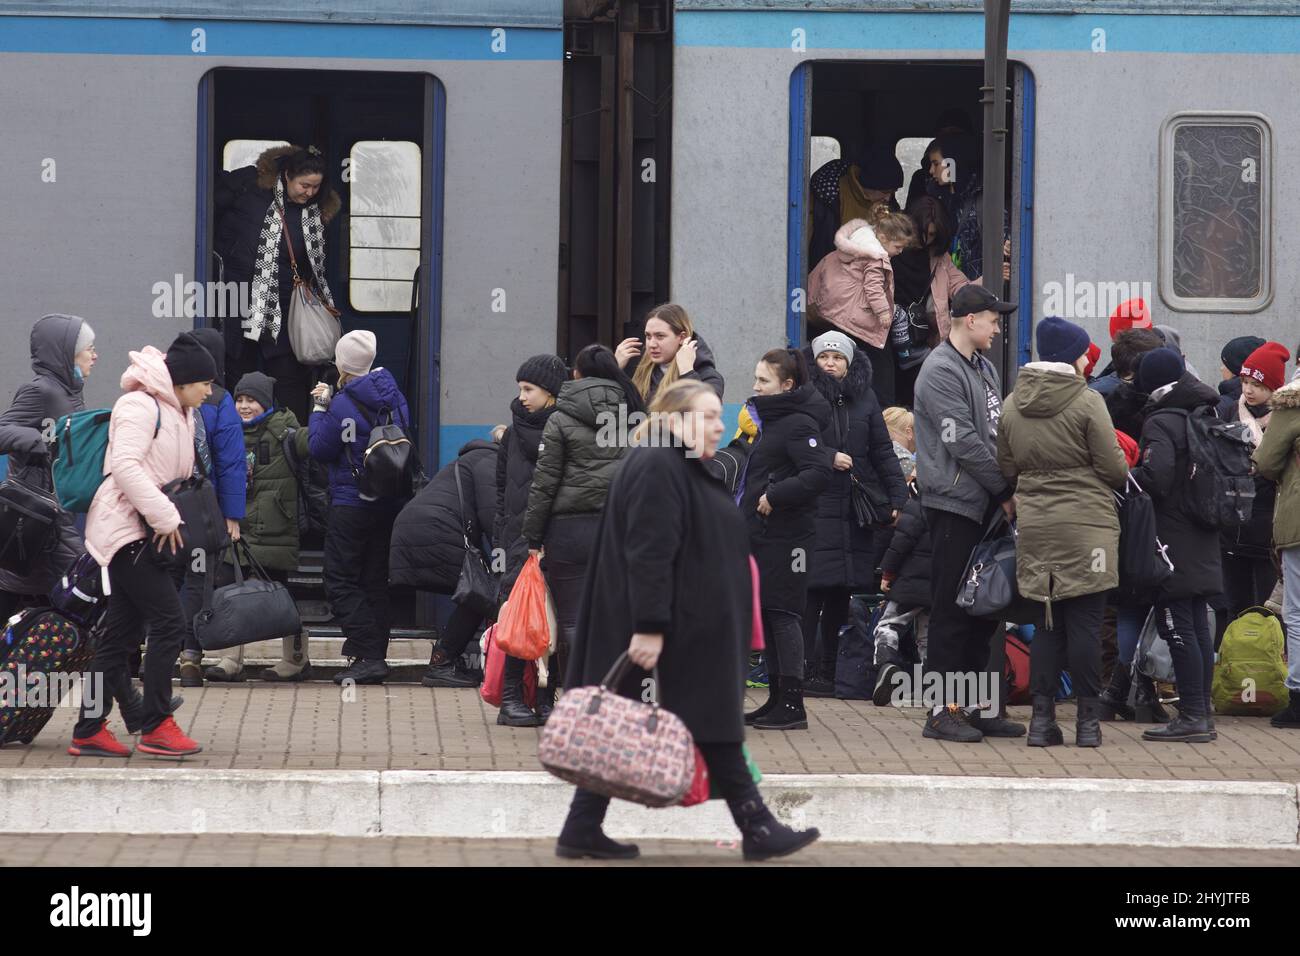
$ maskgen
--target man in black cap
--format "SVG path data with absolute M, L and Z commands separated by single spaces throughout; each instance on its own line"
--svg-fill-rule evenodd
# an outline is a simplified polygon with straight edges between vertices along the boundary
M 997 427 L 1002 408 L 1001 382 L 995 367 L 981 354 L 998 334 L 1000 316 L 1016 309 L 978 284 L 962 286 L 951 300 L 952 327 L 948 338 L 927 357 L 916 383 L 914 428 L 917 448 L 916 480 L 933 539 L 932 576 L 933 597 L 926 668 L 936 676 L 927 679 L 927 686 L 942 690 L 942 703 L 936 702 L 925 723 L 924 736 L 957 742 L 980 742 L 984 736 L 1022 736 L 1025 726 L 1002 718 L 1001 668 L 1002 646 L 990 646 L 1001 624 L 971 617 L 954 604 L 970 555 L 997 507 L 1013 517 L 1012 491 L 996 461 Z M 994 704 L 993 716 L 979 716 L 979 708 Z

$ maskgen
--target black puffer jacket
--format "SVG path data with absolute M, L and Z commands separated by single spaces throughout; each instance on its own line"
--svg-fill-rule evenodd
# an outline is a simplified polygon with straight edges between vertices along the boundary
M 803 349 L 810 368 L 811 383 L 830 405 L 830 425 L 822 431 L 824 440 L 832 459 L 836 452 L 844 452 L 855 461 L 851 472 L 860 481 L 885 490 L 894 509 L 902 508 L 909 496 L 875 392 L 871 389 L 871 364 L 864 351 L 857 350 L 844 379 L 837 380 L 817 366 L 810 346 Z M 869 586 L 874 575 L 873 530 L 859 528 L 853 516 L 850 472 L 832 470 L 829 486 L 817 499 L 815 556 L 811 568 L 810 586 L 817 588 L 844 587 L 859 589 Z
M 551 517 L 598 513 L 603 506 L 609 487 L 627 449 L 627 436 L 618 431 L 629 413 L 619 413 L 626 400 L 623 390 L 616 382 L 599 377 L 567 382 L 561 387 L 554 410 L 543 431 L 542 450 L 537 460 L 523 526 L 523 535 L 533 549 L 543 546 Z
M 1221 547 L 1226 554 L 1250 558 L 1268 558 L 1272 555 L 1273 526 L 1277 489 L 1276 483 L 1257 475 L 1254 480 L 1255 495 L 1250 521 L 1244 526 L 1221 532 Z M 1240 395 L 1240 379 L 1235 379 L 1238 383 L 1238 399 L 1225 407 L 1223 398 L 1218 407 L 1219 417 L 1228 422 L 1244 421 L 1239 401 Z M 1218 391 L 1224 394 L 1222 385 Z
M 1136 440 L 1140 437 L 1148 396 L 1142 392 L 1131 382 L 1121 380 L 1115 388 L 1103 397 L 1114 427 Z
M 534 413 L 528 412 L 517 397 L 511 404 L 513 423 L 502 437 L 496 464 L 496 505 L 493 529 L 493 546 L 505 550 L 505 571 L 501 584 L 499 602 L 505 601 L 528 555 L 528 544 L 523 535 L 523 525 L 545 425 L 555 410 L 554 405 Z
M 459 469 L 464 501 L 464 517 L 469 519 L 478 536 L 470 539 L 481 548 L 490 548 L 488 538 L 495 514 L 497 444 L 476 438 L 461 448 L 455 461 L 440 470 L 433 478 L 402 510 L 395 521 L 390 545 L 389 570 L 391 584 L 449 594 L 454 591 L 465 556 L 462 516 L 458 496 L 455 469 Z
M 932 544 L 927 520 L 919 496 L 910 499 L 903 508 L 881 565 L 882 579 L 893 581 L 886 597 L 904 607 L 918 606 L 929 607 L 933 600 L 931 581 Z
M 1240 377 L 1234 377 L 1220 382 L 1217 387 L 1220 397 L 1216 409 L 1218 416 L 1226 421 L 1232 421 L 1237 409 L 1237 405 L 1242 393 L 1242 382 Z
M 1223 589 L 1218 531 L 1200 526 L 1192 517 L 1193 507 L 1188 486 L 1188 463 L 1187 418 L 1189 414 L 1212 414 L 1220 396 L 1214 389 L 1202 383 L 1189 372 L 1185 372 L 1170 392 L 1148 406 L 1141 434 L 1141 464 L 1131 471 L 1132 476 L 1152 498 L 1155 506 L 1158 532 L 1176 569 L 1159 596 L 1171 600 L 1214 595 Z
M 830 406 L 810 382 L 789 392 L 751 398 L 746 405 L 759 431 L 746 462 L 739 497 L 740 507 L 750 532 L 751 548 L 760 568 L 762 608 L 804 614 L 816 542 L 815 523 L 818 496 L 830 485 L 832 456 L 823 441 L 823 431 L 830 426 Z M 757 509 L 760 497 L 765 494 L 773 510 L 769 516 L 760 515 Z

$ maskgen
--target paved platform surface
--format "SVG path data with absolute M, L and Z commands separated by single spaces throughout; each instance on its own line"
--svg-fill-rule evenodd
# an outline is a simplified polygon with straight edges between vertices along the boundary
M 555 858 L 553 840 L 434 839 L 407 837 L 344 838 L 340 837 L 212 835 L 133 836 L 116 834 L 46 834 L 38 835 L 6 835 L 0 847 L 0 863 L 11 866 L 381 866 L 744 866 L 738 845 L 679 841 L 640 841 L 641 859 L 623 862 L 571 861 Z M 1158 867 L 1241 866 L 1241 849 L 1074 846 L 1031 846 L 997 845 L 961 846 L 907 843 L 862 845 L 820 842 L 790 857 L 753 866 L 1153 866 Z M 1300 866 L 1300 849 L 1250 850 L 1250 866 Z
M 180 689 L 186 700 L 178 715 L 181 725 L 205 747 L 201 754 L 178 761 L 135 755 L 127 759 L 73 758 L 66 754 L 76 710 L 62 707 L 32 746 L 10 745 L 0 749 L 0 768 L 139 767 L 162 768 L 173 766 L 228 769 L 537 770 L 536 747 L 540 730 L 496 726 L 496 710 L 482 703 L 474 689 L 431 689 L 409 685 L 361 686 L 346 693 L 329 683 L 282 685 L 252 682 Z M 750 732 L 748 740 L 754 759 L 765 773 L 871 773 L 976 776 L 1211 780 L 1300 782 L 1300 731 L 1274 729 L 1265 718 L 1218 718 L 1219 741 L 1202 745 L 1149 743 L 1141 741 L 1142 724 L 1104 723 L 1104 745 L 1098 749 L 1026 747 L 1024 739 L 990 739 L 980 744 L 950 744 L 921 737 L 922 710 L 875 707 L 870 701 L 808 700 L 810 727 L 806 732 Z M 1067 741 L 1073 740 L 1073 706 L 1058 708 Z M 1012 716 L 1027 722 L 1028 708 L 1011 708 Z M 112 717 L 111 727 L 127 741 L 119 717 Z

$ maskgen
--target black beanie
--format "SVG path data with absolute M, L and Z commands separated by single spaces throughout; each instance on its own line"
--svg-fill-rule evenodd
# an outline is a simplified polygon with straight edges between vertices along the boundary
M 1247 358 L 1256 350 L 1266 344 L 1265 340 L 1256 336 L 1243 336 L 1232 339 L 1226 344 L 1221 352 L 1221 362 L 1235 376 L 1241 374 L 1241 369 Z
M 246 395 L 258 402 L 267 411 L 271 410 L 274 406 L 273 390 L 276 383 L 275 379 L 255 370 L 244 375 L 239 379 L 233 394 L 236 399 L 241 395 Z
M 1184 360 L 1178 352 L 1168 347 L 1163 347 L 1145 353 L 1141 358 L 1135 378 L 1135 384 L 1140 392 L 1149 394 L 1159 388 L 1177 381 L 1185 370 Z
M 217 375 L 215 361 L 208 351 L 192 333 L 185 332 L 178 335 L 166 352 L 165 362 L 174 387 L 193 383 L 214 381 Z
M 569 378 L 569 372 L 564 362 L 557 354 L 538 354 L 529 358 L 520 366 L 516 376 L 516 382 L 525 381 L 544 389 L 553 396 L 557 396 L 562 386 Z

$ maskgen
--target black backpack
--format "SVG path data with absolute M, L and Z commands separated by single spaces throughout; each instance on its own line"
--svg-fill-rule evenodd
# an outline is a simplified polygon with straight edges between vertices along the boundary
M 1221 421 L 1209 407 L 1187 414 L 1188 478 L 1190 515 L 1195 522 L 1207 529 L 1230 530 L 1248 524 L 1252 514 L 1255 492 L 1254 480 L 1251 473 L 1253 445 L 1249 437 L 1248 428 L 1244 423 Z
M 369 441 L 359 467 L 354 461 L 352 468 L 361 499 L 371 501 L 388 498 L 403 499 L 411 497 L 416 485 L 415 475 L 419 470 L 413 444 L 403 428 L 395 422 L 391 408 L 386 406 L 380 409 L 373 420 L 367 415 L 367 407 L 353 400 L 370 427 Z
M 38 558 L 54 550 L 58 542 L 58 529 L 61 507 L 52 494 L 29 485 L 16 478 L 10 477 L 0 483 L 0 568 L 13 574 L 26 575 L 34 569 Z

